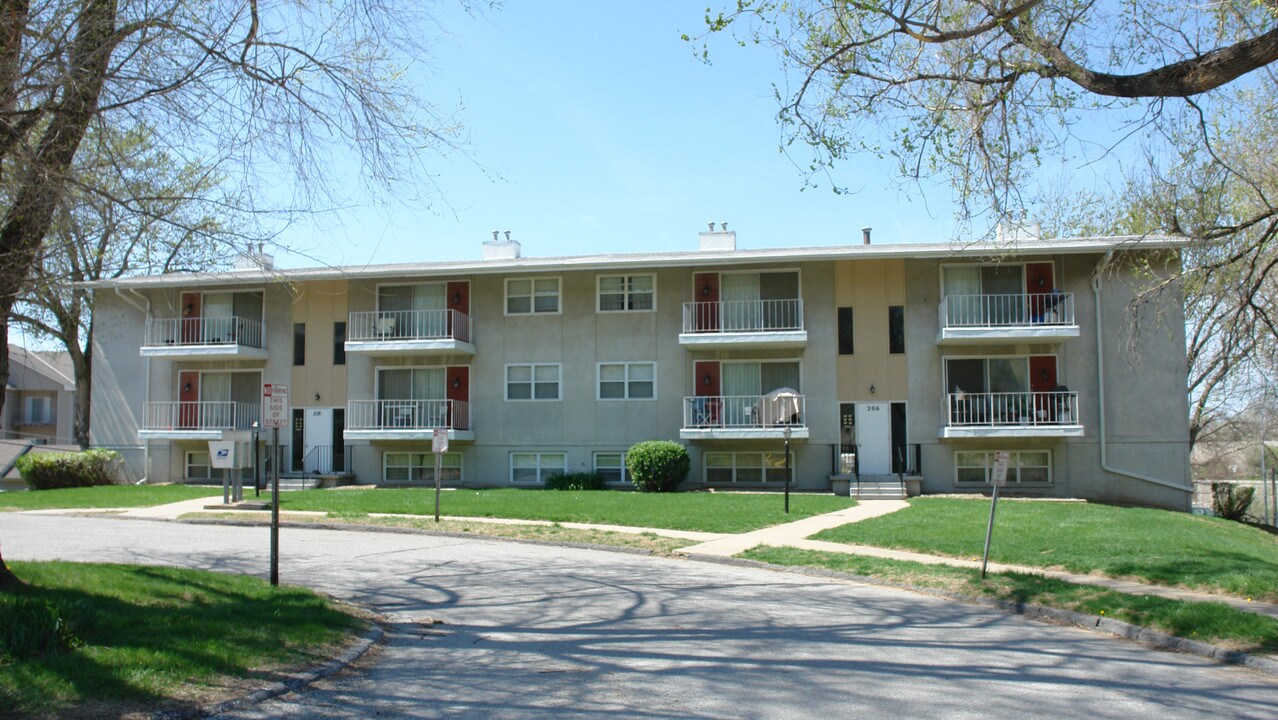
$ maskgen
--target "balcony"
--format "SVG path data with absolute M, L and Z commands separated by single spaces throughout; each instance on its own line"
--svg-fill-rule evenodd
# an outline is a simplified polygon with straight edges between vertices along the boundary
M 260 404 L 226 401 L 177 401 L 173 402 L 146 402 L 144 408 L 143 421 L 138 435 L 143 439 L 200 440 L 220 440 L 224 430 L 250 430 L 253 423 L 259 419 Z
M 264 347 L 263 324 L 258 320 L 239 317 L 199 317 L 187 318 L 150 319 L 147 323 L 140 355 L 144 357 L 161 357 L 200 360 L 242 359 L 265 360 L 269 354 Z
M 1052 293 L 996 295 L 952 295 L 944 297 L 939 306 L 939 325 L 938 344 L 1000 344 L 1017 341 L 1032 342 L 1059 342 L 1079 336 L 1080 330 L 1075 321 L 1074 294 L 1056 291 Z
M 1071 391 L 984 393 L 951 393 L 946 396 L 946 422 L 939 435 L 941 439 L 962 438 L 1040 438 L 1081 437 L 1083 432 L 1078 413 L 1078 393 Z
M 762 439 L 783 441 L 787 429 L 792 440 L 806 440 L 809 436 L 809 429 L 805 423 L 805 397 L 789 392 L 756 396 L 700 396 L 684 398 L 683 422 L 679 438 L 687 440 L 741 440 Z
M 726 301 L 683 303 L 682 331 L 679 336 L 680 344 L 686 347 L 708 349 L 749 348 L 803 348 L 807 341 L 807 333 L 803 324 L 803 302 L 801 299 Z
M 411 440 L 430 441 L 436 429 L 447 429 L 450 440 L 474 440 L 474 432 L 470 427 L 468 402 L 438 399 L 388 399 L 384 400 L 352 400 L 348 404 L 344 437 L 348 439 L 379 440 Z
M 357 312 L 350 314 L 345 349 L 349 353 L 362 353 L 372 356 L 422 356 L 456 354 L 474 355 L 472 320 L 469 316 L 456 310 L 430 310 Z

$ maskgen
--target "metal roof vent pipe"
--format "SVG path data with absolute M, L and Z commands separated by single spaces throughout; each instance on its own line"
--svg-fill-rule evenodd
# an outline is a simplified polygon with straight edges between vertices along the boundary
M 872 228 L 867 226 L 862 228 L 863 238 L 863 245 L 867 245 L 867 246 L 871 244 L 871 234 Z
M 501 231 L 493 230 L 493 240 L 483 242 L 483 260 L 504 260 L 517 259 L 521 257 L 521 251 L 520 242 L 510 239 L 511 231 L 505 231 L 505 240 L 499 239 Z

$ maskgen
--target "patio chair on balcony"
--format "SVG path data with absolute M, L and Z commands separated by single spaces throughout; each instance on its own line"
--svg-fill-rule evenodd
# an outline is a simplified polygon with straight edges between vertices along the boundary
M 384 339 L 394 335 L 396 327 L 396 317 L 383 317 L 377 318 L 375 331 L 377 335 Z
M 693 424 L 697 427 L 714 427 L 720 425 L 720 402 L 718 399 L 706 398 L 698 398 L 694 400 L 693 409 Z

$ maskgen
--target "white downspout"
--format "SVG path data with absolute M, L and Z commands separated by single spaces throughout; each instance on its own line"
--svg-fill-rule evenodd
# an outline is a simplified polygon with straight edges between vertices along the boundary
M 131 289 L 128 291 L 145 302 L 145 306 L 140 305 L 123 294 L 120 287 L 116 286 L 114 290 L 118 297 L 134 307 L 144 312 L 146 317 L 146 327 L 149 331 L 153 319 L 150 299 Z M 151 358 L 147 357 L 145 362 L 144 377 L 144 396 L 143 415 L 145 418 L 146 407 L 149 400 L 151 369 Z M 135 484 L 139 485 L 146 484 L 149 479 L 150 461 L 150 446 L 149 439 L 143 441 L 144 445 L 144 476 Z
M 1106 404 L 1104 373 L 1103 338 L 1103 328 L 1100 289 L 1100 274 L 1112 256 L 1112 250 L 1098 265 L 1092 279 L 1092 287 L 1094 296 L 1098 390 L 1100 457 L 1102 470 L 1114 474 L 1192 494 L 1194 488 L 1176 482 L 1139 474 L 1111 466 L 1107 459 L 1106 422 L 1105 408 Z

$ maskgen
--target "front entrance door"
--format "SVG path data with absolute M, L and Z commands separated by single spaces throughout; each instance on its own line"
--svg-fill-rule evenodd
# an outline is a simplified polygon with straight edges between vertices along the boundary
M 886 402 L 856 403 L 856 415 L 855 419 L 858 463 L 861 475 L 886 475 L 891 473 L 891 404 Z
M 333 410 L 329 408 L 306 408 L 303 435 L 303 472 L 308 473 L 318 472 L 323 473 L 332 472 L 333 433 Z

